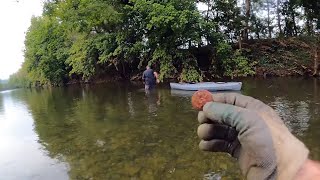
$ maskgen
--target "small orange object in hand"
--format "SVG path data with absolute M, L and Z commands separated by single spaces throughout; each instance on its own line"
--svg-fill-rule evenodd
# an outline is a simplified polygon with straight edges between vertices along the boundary
M 205 90 L 200 90 L 196 92 L 195 91 L 194 95 L 193 95 L 191 100 L 193 108 L 195 108 L 197 110 L 202 110 L 203 106 L 208 102 L 213 101 L 213 97 L 211 93 L 209 91 Z

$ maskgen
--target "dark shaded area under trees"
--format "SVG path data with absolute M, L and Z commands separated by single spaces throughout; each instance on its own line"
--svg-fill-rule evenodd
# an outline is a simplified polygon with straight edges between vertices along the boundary
M 139 79 L 141 73 L 147 64 L 151 64 L 160 74 L 160 79 L 164 80 L 173 78 L 182 81 L 200 81 L 223 77 L 239 77 L 255 75 L 319 75 L 318 69 L 319 39 L 317 32 L 320 26 L 320 2 L 311 0 L 245 0 L 241 1 L 233 0 L 203 0 L 199 1 L 189 0 L 182 1 L 177 0 L 46 0 L 44 6 L 42 17 L 33 17 L 26 36 L 25 45 L 25 60 L 21 69 L 10 77 L 10 83 L 19 86 L 59 85 L 69 83 L 83 81 L 96 81 L 110 79 Z M 198 10 L 197 6 L 200 2 L 207 9 L 203 11 Z

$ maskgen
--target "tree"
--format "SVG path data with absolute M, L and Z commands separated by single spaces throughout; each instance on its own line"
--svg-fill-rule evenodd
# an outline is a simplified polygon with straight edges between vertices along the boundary
M 281 6 L 280 8 L 281 4 L 281 0 L 277 0 L 276 6 L 277 18 L 277 23 L 279 31 L 279 35 L 282 36 L 283 34 L 281 22 Z
M 318 1 L 306 0 L 301 0 L 300 3 L 302 7 L 304 7 L 306 17 L 307 21 L 306 20 L 307 31 L 308 35 L 313 34 L 315 29 L 320 29 L 320 5 Z M 314 25 L 315 23 L 315 27 Z
M 32 80 L 35 82 L 37 81 L 42 84 L 46 83 L 50 83 L 54 85 L 60 84 L 66 76 L 66 68 L 65 61 L 68 56 L 66 42 L 64 32 L 59 22 L 55 19 L 46 16 L 38 18 L 34 17 L 31 22 L 31 25 L 26 35 L 25 46 L 26 46 L 25 53 L 25 60 L 24 64 L 27 68 L 27 70 L 30 74 Z
M 216 33 L 221 32 L 225 34 L 231 42 L 237 41 L 238 37 L 240 33 L 243 28 L 242 22 L 243 20 L 244 22 L 245 18 L 242 14 L 241 16 L 241 11 L 240 7 L 237 6 L 237 1 L 235 0 L 226 1 L 222 0 L 217 0 L 213 1 L 211 0 L 207 0 L 203 2 L 205 2 L 208 8 L 208 10 L 203 12 L 203 14 L 206 20 L 206 22 L 211 23 L 215 29 Z
M 312 46 L 314 53 L 314 71 L 313 75 L 315 76 L 319 76 L 319 48 L 320 38 L 319 34 L 316 34 L 315 31 L 316 29 L 320 29 L 320 5 L 318 1 L 306 0 L 301 0 L 300 2 L 303 7 L 304 7 L 307 21 L 306 22 L 307 33 L 315 37 L 312 39 L 316 39 L 316 43 Z M 314 25 L 315 23 L 315 27 Z
M 266 5 L 265 3 L 267 10 L 267 23 L 269 38 L 272 38 L 272 33 L 273 29 L 272 24 L 272 18 L 270 17 L 272 12 L 272 8 L 274 8 L 274 5 L 272 1 L 270 0 L 266 0 Z
M 298 27 L 296 23 L 296 19 L 299 14 L 296 10 L 299 6 L 298 1 L 296 0 L 289 0 L 283 3 L 282 15 L 283 15 L 285 19 L 284 34 L 288 36 L 294 36 L 298 35 Z
M 250 29 L 249 24 L 250 17 L 251 13 L 250 15 L 251 11 L 251 0 L 245 0 L 245 14 L 246 18 L 245 23 L 244 35 L 243 36 L 246 41 L 248 39 L 249 31 L 249 27 Z
M 119 76 L 128 79 L 133 75 L 140 73 L 143 67 L 148 64 L 154 65 L 156 70 L 160 71 L 160 79 L 175 78 L 186 81 L 201 81 L 203 77 L 203 68 L 222 76 L 224 70 L 228 68 L 228 77 L 238 68 L 247 69 L 242 66 L 237 66 L 237 62 L 230 60 L 234 57 L 240 57 L 241 53 L 236 56 L 231 46 L 221 46 L 223 42 L 235 43 L 240 35 L 243 28 L 242 22 L 245 18 L 235 0 L 226 1 L 222 0 L 206 0 L 208 7 L 205 15 L 202 17 L 195 4 L 199 1 L 189 0 L 184 1 L 172 0 L 131 0 L 127 1 L 109 0 L 46 0 L 44 4 L 43 15 L 39 17 L 34 17 L 26 36 L 25 47 L 25 61 L 20 71 L 12 76 L 13 82 L 16 77 L 23 77 L 19 74 L 25 74 L 29 82 L 33 85 L 43 85 L 47 84 L 58 85 L 67 82 L 72 79 L 90 80 L 107 75 Z M 199 52 L 205 48 L 210 49 L 205 63 L 199 56 Z M 221 56 L 218 52 L 221 47 L 225 47 L 224 52 L 231 56 Z M 208 68 L 204 68 L 199 64 L 209 64 Z M 240 58 L 241 62 L 249 60 Z

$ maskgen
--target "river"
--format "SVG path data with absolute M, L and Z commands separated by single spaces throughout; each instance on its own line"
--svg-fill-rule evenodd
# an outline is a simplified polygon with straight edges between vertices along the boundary
M 190 94 L 182 91 L 172 91 L 166 87 L 159 87 L 156 91 L 146 95 L 141 86 L 130 84 L 115 83 L 86 86 L 71 86 L 67 88 L 37 89 L 23 89 L 0 92 L 0 179 L 18 180 L 85 179 L 91 180 L 110 179 L 206 179 L 210 180 L 229 179 L 242 179 L 238 166 L 235 160 L 223 153 L 215 153 L 203 152 L 198 149 L 199 140 L 196 134 L 197 124 L 197 113 L 190 105 Z M 275 109 L 284 120 L 291 131 L 309 147 L 313 159 L 320 160 L 320 88 L 320 80 L 314 79 L 282 78 L 271 79 L 243 79 L 243 89 L 240 93 L 260 99 Z

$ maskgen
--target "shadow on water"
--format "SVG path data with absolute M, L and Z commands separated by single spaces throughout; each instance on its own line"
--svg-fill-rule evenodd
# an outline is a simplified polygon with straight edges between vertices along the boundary
M 39 136 L 39 140 L 46 149 L 50 157 L 59 158 L 70 165 L 69 175 L 71 179 L 156 179 L 221 179 L 241 179 L 240 172 L 235 161 L 225 154 L 201 152 L 197 147 L 199 140 L 196 134 L 197 123 L 196 119 L 197 113 L 190 105 L 190 95 L 183 92 L 174 92 L 165 88 L 159 88 L 146 94 L 144 90 L 140 87 L 122 84 L 109 84 L 92 86 L 61 88 L 37 91 L 21 90 L 13 92 L 12 96 L 25 101 L 34 120 L 35 130 Z M 294 134 L 298 135 L 309 147 L 314 158 L 319 159 L 320 145 L 318 141 L 320 124 L 319 113 L 319 80 L 288 79 L 271 79 L 267 80 L 245 79 L 242 93 L 258 98 L 274 108 L 283 118 Z

